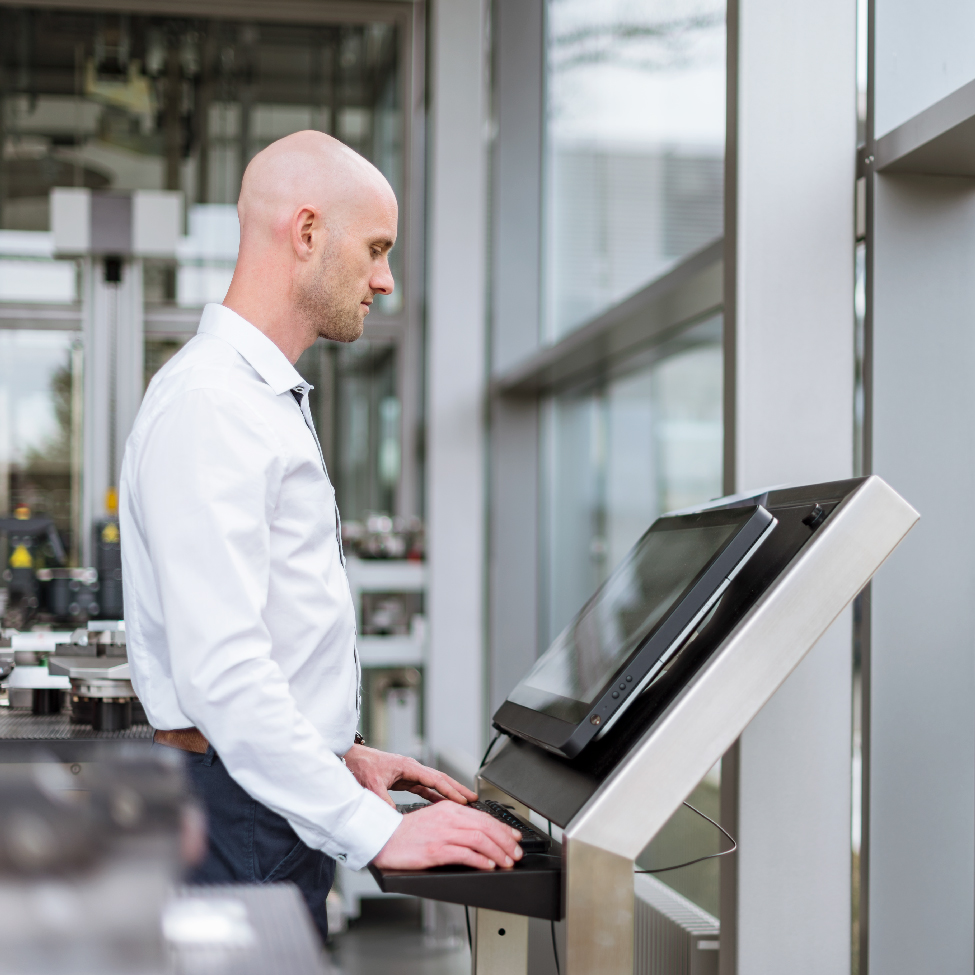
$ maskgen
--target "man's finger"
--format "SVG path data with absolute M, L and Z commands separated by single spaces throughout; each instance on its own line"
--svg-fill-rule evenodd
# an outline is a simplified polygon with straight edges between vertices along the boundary
M 503 824 L 487 814 L 476 810 L 465 810 L 455 806 L 449 824 L 456 829 L 479 831 L 487 836 L 509 856 L 516 860 L 521 859 L 522 853 L 519 843 L 521 836 L 520 832 Z
M 484 856 L 464 846 L 445 845 L 437 853 L 438 865 L 459 864 L 486 871 L 496 869 L 495 862 Z
M 462 846 L 472 850 L 488 858 L 503 868 L 512 868 L 515 862 L 514 850 L 507 851 L 483 830 L 476 830 L 458 829 L 445 833 L 445 841 L 452 846 Z
M 396 804 L 385 787 L 381 782 L 360 783 L 370 791 L 382 799 L 387 803 L 395 808 Z
M 394 783 L 391 788 L 400 787 L 400 783 L 407 783 L 412 782 L 435 789 L 444 797 L 458 803 L 464 804 L 477 800 L 477 795 L 442 772 L 424 766 L 418 762 L 414 761 L 403 767 L 400 782 Z
M 444 796 L 434 790 L 429 789 L 424 786 L 414 784 L 400 791 L 408 791 L 420 797 L 428 800 L 432 803 L 447 801 Z
M 444 773 L 439 773 L 452 789 L 460 794 L 468 803 L 476 801 L 478 798 L 477 794 L 462 784 Z

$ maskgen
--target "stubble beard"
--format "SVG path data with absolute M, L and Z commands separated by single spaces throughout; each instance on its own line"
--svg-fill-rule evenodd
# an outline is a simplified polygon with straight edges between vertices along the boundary
M 328 248 L 323 254 L 314 283 L 304 289 L 297 295 L 296 306 L 298 313 L 321 338 L 344 343 L 351 343 L 360 337 L 363 331 L 363 319 L 361 304 L 363 297 L 355 287 L 347 283 L 348 276 L 340 257 Z

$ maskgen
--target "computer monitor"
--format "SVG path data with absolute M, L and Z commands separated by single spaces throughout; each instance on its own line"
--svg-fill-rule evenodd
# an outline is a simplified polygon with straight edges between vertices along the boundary
M 590 741 L 610 728 L 631 702 L 663 672 L 669 660 L 691 636 L 733 578 L 758 549 L 777 521 L 762 505 L 755 505 L 661 517 L 655 522 L 516 687 L 494 717 L 494 727 L 569 758 L 577 756 Z

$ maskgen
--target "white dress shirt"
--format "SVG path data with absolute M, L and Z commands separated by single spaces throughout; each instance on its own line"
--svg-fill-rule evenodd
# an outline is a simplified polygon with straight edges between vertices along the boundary
M 351 747 L 358 719 L 359 678 L 354 609 L 339 542 L 334 492 L 324 467 L 307 402 L 309 388 L 278 347 L 254 326 L 222 305 L 208 304 L 196 335 L 151 381 L 125 449 L 120 487 L 120 515 L 127 641 L 132 680 L 152 725 L 163 730 L 197 726 L 211 743 L 233 779 L 254 798 L 286 818 L 304 842 L 360 869 L 381 850 L 402 818 L 375 794 L 361 788 L 339 757 Z

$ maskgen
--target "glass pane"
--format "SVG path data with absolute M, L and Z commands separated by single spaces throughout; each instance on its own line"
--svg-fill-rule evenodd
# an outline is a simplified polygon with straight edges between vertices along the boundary
M 350 345 L 319 341 L 299 358 L 296 368 L 302 377 L 314 386 L 309 402 L 325 460 L 344 522 L 363 521 L 370 514 L 393 515 L 396 511 L 396 493 L 401 471 L 401 419 L 396 377 L 397 351 L 395 343 L 360 340 Z
M 146 337 L 144 347 L 144 388 L 148 388 L 149 383 L 155 375 L 188 341 L 190 336 L 174 338 Z
M 335 411 L 336 421 L 335 457 L 333 465 L 338 503 L 345 519 L 362 520 L 370 513 L 394 514 L 395 508 L 395 493 L 400 471 L 400 405 L 396 389 L 396 352 L 393 344 L 360 341 L 353 345 L 336 347 Z
M 647 353 L 645 364 L 598 387 L 554 396 L 547 404 L 544 414 L 544 492 L 547 611 L 543 618 L 542 645 L 550 644 L 659 515 L 721 496 L 723 455 L 721 318 L 714 318 L 695 327 Z M 716 828 L 682 806 L 637 860 L 644 870 L 671 866 L 717 852 L 727 846 Z M 713 859 L 657 877 L 712 914 L 718 916 L 718 861 Z M 720 800 L 720 767 L 714 768 L 688 800 L 711 819 L 717 819 Z
M 71 331 L 0 329 L 0 515 L 9 516 L 17 504 L 26 504 L 35 516 L 48 515 L 53 519 L 67 551 L 76 556 L 80 480 L 81 376 L 81 356 L 79 335 Z
M 722 356 L 718 318 L 695 328 L 657 350 L 648 366 L 595 389 L 553 397 L 546 418 L 548 521 L 548 621 L 545 644 L 552 641 L 649 526 L 663 512 L 683 508 L 722 494 Z
M 338 25 L 299 25 L 0 7 L 0 74 L 5 80 L 0 106 L 4 151 L 0 156 L 0 229 L 46 232 L 49 228 L 49 192 L 54 186 L 87 187 L 96 190 L 182 190 L 186 203 L 186 236 L 174 263 L 149 276 L 146 301 L 196 306 L 224 297 L 237 252 L 236 204 L 243 170 L 251 157 L 277 138 L 308 127 L 331 133 L 377 164 L 401 197 L 403 172 L 403 124 L 399 31 L 394 23 L 379 22 Z M 29 281 L 46 274 L 44 288 L 62 297 L 74 286 L 63 267 L 7 268 L 0 261 L 0 300 L 33 300 Z M 401 291 L 377 300 L 376 312 L 396 312 L 401 308 Z M 397 275 L 401 255 L 395 249 L 390 259 Z
M 547 65 L 547 142 L 545 228 L 545 339 L 554 340 L 633 293 L 678 260 L 722 235 L 725 104 L 725 1 L 713 0 L 548 0 Z

